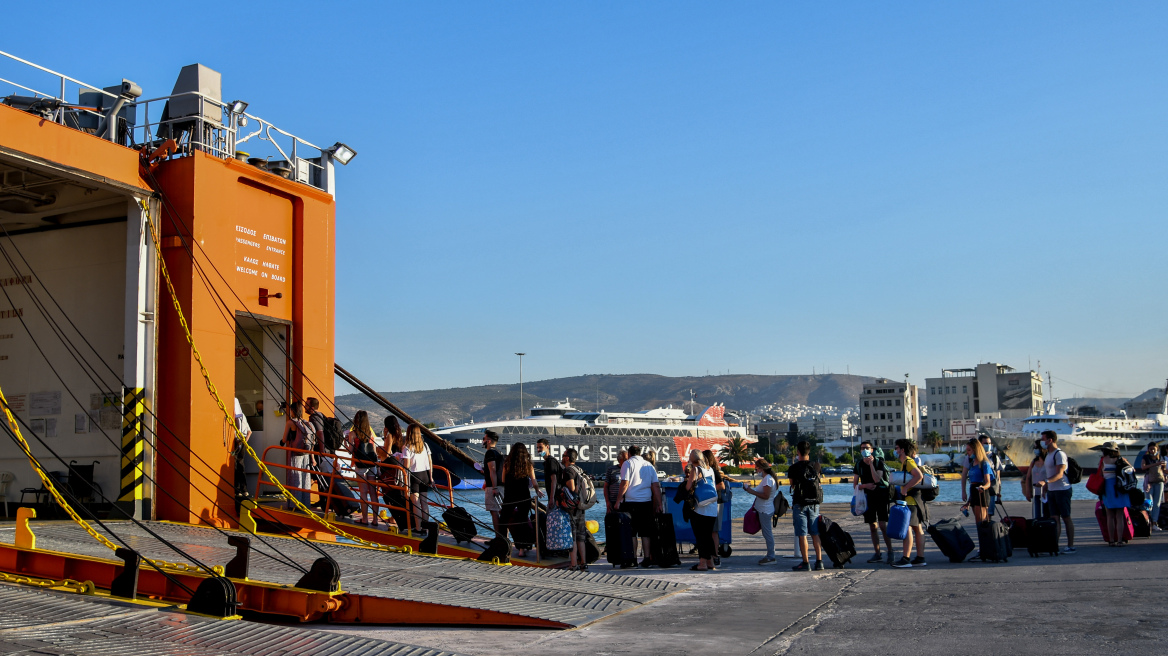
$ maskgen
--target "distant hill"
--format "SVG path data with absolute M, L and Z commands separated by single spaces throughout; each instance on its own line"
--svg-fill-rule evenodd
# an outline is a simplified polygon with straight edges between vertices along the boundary
M 768 404 L 831 405 L 841 407 L 856 405 L 864 383 L 875 381 L 873 377 L 839 374 L 817 375 L 735 375 L 692 377 L 671 377 L 649 374 L 593 375 L 525 382 L 523 387 L 525 412 L 535 405 L 549 405 L 566 399 L 575 407 L 582 410 L 602 409 L 610 411 L 637 411 L 670 405 L 689 410 L 690 389 L 699 408 L 722 402 L 727 408 L 745 410 Z M 519 415 L 519 386 L 512 384 L 404 392 L 381 392 L 385 397 L 419 420 L 440 425 L 511 418 Z M 347 415 L 363 408 L 379 419 L 386 413 L 360 393 L 336 397 L 337 404 Z

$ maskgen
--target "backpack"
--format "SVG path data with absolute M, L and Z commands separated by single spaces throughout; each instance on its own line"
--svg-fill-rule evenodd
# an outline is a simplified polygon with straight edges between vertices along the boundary
M 799 480 L 792 479 L 792 501 L 797 505 L 804 506 L 821 504 L 823 500 L 823 494 L 820 482 L 820 472 L 808 461 L 806 466 L 802 468 L 802 474 Z M 787 474 L 790 476 L 790 469 Z
M 1139 489 L 1138 478 L 1133 467 L 1124 458 L 1119 458 L 1116 463 L 1115 467 L 1116 477 L 1116 484 L 1119 489 L 1126 492 Z
M 1070 484 L 1078 484 L 1082 479 L 1083 468 L 1072 458 L 1068 457 L 1068 463 L 1064 474 Z
M 991 485 L 989 493 L 994 496 L 1001 496 L 1001 480 L 1000 473 L 1003 466 L 1001 459 L 996 452 L 986 456 L 989 461 L 991 466 Z
M 343 441 L 342 425 L 339 419 L 332 417 L 323 417 L 323 425 L 324 423 L 323 434 L 324 445 L 330 453 L 334 453 L 343 446 Z
M 362 461 L 369 463 L 374 463 L 378 462 L 376 448 L 373 442 L 358 441 L 356 448 L 356 452 L 352 454 L 355 460 Z
M 598 501 L 593 482 L 590 477 L 586 476 L 578 466 L 574 465 L 571 468 L 577 476 L 577 480 L 581 482 L 581 490 L 578 491 L 578 507 L 582 510 L 587 510 L 594 506 Z

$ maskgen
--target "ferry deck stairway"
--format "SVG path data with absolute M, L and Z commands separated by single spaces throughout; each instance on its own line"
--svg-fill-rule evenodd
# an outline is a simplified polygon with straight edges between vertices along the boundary
M 684 590 L 686 586 L 659 580 L 531 567 L 520 567 L 417 554 L 388 552 L 355 545 L 324 541 L 315 543 L 339 565 L 341 590 L 329 604 L 321 604 L 317 611 L 300 614 L 298 620 L 346 623 L 432 625 L 475 625 L 503 627 L 576 628 Z M 238 553 L 218 532 L 207 528 L 168 522 L 145 522 L 157 535 L 207 563 L 227 563 Z M 91 560 L 108 558 L 110 552 L 71 522 L 31 522 L 38 551 L 70 554 Z M 267 559 L 252 557 L 246 579 L 232 579 L 239 588 L 255 582 L 293 589 L 301 573 Z M 159 558 L 170 552 L 169 548 L 142 528 L 128 522 L 105 523 L 145 558 Z M 275 549 L 300 562 L 311 563 L 319 554 L 301 542 L 283 536 L 264 535 Z M 15 560 L 3 552 L 14 550 L 15 526 L 0 527 L 0 570 L 12 571 Z M 240 594 L 241 610 L 272 612 L 248 603 L 249 595 Z M 13 571 L 19 574 L 56 577 L 60 572 Z M 252 549 L 267 548 L 254 542 Z

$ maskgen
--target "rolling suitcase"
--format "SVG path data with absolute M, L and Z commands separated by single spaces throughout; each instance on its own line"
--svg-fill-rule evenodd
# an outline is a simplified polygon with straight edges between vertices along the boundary
M 443 520 L 446 524 L 448 529 L 456 540 L 456 543 L 467 542 L 471 542 L 473 538 L 477 536 L 477 531 L 473 519 L 466 509 L 458 506 L 447 509 L 442 513 Z
M 1058 556 L 1058 520 L 1051 518 L 1028 519 L 1026 533 L 1028 554 L 1034 558 L 1043 553 Z
M 1011 546 L 1019 549 L 1028 548 L 1027 529 L 1028 522 L 1025 518 L 1016 516 L 1007 516 L 1002 518 L 1001 522 L 1007 527 L 1010 540 Z
M 955 518 L 950 519 L 942 520 L 928 527 L 928 532 L 942 553 L 948 558 L 951 563 L 962 563 L 975 548 L 974 542 L 959 520 Z
M 818 520 L 818 530 L 822 547 L 833 564 L 833 568 L 842 569 L 857 554 L 852 537 L 841 527 L 820 513 Z
M 681 560 L 678 553 L 672 514 L 668 513 L 659 513 L 654 516 L 655 530 L 653 538 L 650 542 L 653 563 L 663 568 L 681 566 Z
M 1133 528 L 1133 536 L 1139 538 L 1149 538 L 1151 531 L 1150 521 L 1148 517 L 1148 513 L 1143 510 L 1131 510 L 1130 517 Z
M 1124 513 L 1125 527 L 1123 536 L 1119 538 L 1112 537 L 1109 532 L 1107 521 L 1106 510 L 1101 501 L 1097 502 L 1095 514 L 1102 534 L 1105 542 L 1109 543 L 1123 541 L 1130 541 L 1134 536 L 1134 529 L 1130 514 L 1127 508 L 1123 509 Z
M 606 547 L 606 554 L 608 562 L 614 566 L 631 567 L 636 565 L 636 549 L 632 527 L 630 514 L 621 512 L 610 512 L 605 517 Z
M 1009 538 L 1009 529 L 1003 524 L 989 520 L 978 524 L 979 559 L 986 562 L 1007 562 L 1012 550 Z

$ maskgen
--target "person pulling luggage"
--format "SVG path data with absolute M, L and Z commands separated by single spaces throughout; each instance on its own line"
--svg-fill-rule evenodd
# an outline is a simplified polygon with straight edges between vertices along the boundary
M 901 471 L 906 472 L 908 477 L 904 484 L 897 488 L 898 496 L 904 500 L 910 511 L 909 529 L 903 541 L 903 554 L 901 559 L 891 566 L 898 568 L 923 567 L 927 565 L 924 555 L 924 535 L 923 526 L 928 524 L 927 510 L 919 489 L 915 489 L 916 485 L 924 480 L 924 475 L 915 460 L 917 450 L 916 441 L 902 438 L 895 441 L 895 452 L 897 460 L 901 463 Z M 916 557 L 909 560 L 914 546 L 915 538 Z
M 745 483 L 742 486 L 743 491 L 755 497 L 752 506 L 757 513 L 767 550 L 766 555 L 758 561 L 759 566 L 776 561 L 773 531 L 771 519 L 774 511 L 774 504 L 772 500 L 778 488 L 777 480 L 769 462 L 764 457 L 759 457 L 755 461 L 755 470 L 764 474 L 757 488 Z
M 965 449 L 969 484 L 967 497 L 969 502 L 962 508 L 971 508 L 977 524 L 987 521 L 993 475 L 992 466 L 987 459 L 982 442 L 975 438 L 968 440 Z
M 879 563 L 883 560 L 881 550 L 881 536 L 887 548 L 887 564 L 891 565 L 893 561 L 893 547 L 887 528 L 889 506 L 891 502 L 887 469 L 884 460 L 876 457 L 872 443 L 868 439 L 860 443 L 861 458 L 854 468 L 853 485 L 864 491 L 867 507 L 863 515 L 865 523 L 868 525 L 875 554 L 867 563 Z
M 792 500 L 792 520 L 802 562 L 791 569 L 795 571 L 822 570 L 822 548 L 818 529 L 819 505 L 823 499 L 819 465 L 810 461 L 810 442 L 800 441 L 796 446 L 796 462 L 787 470 Z M 812 538 L 816 559 L 813 567 L 809 565 L 807 538 L 809 534 Z

